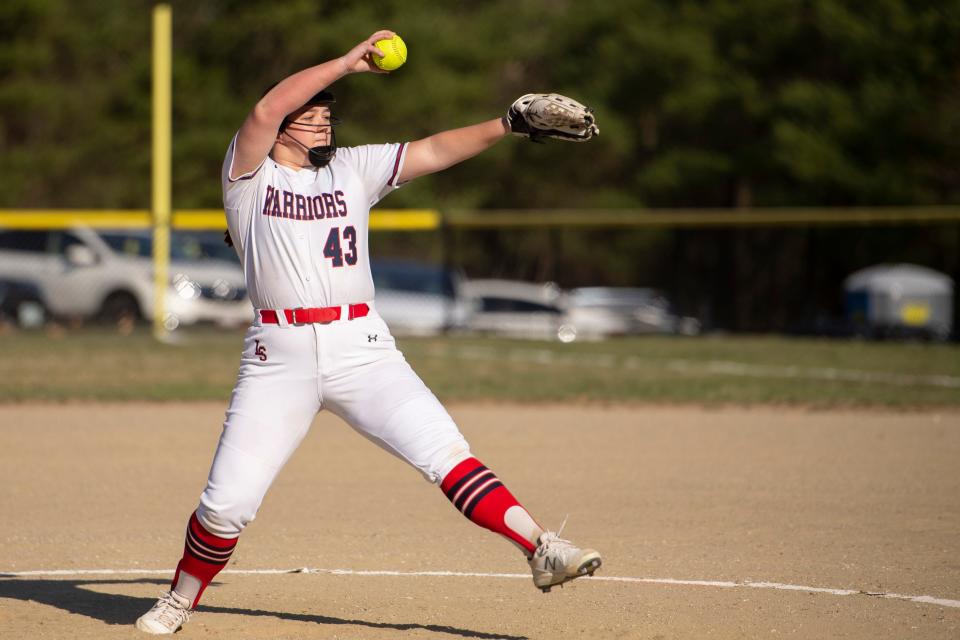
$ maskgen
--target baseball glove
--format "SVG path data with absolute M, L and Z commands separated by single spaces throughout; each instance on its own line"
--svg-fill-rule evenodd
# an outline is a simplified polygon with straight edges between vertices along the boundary
M 595 123 L 595 118 L 591 109 L 568 97 L 557 94 L 526 94 L 515 101 L 508 110 L 506 117 L 512 132 L 517 135 L 527 137 L 537 143 L 548 137 L 567 141 L 584 142 L 599 134 L 599 129 Z

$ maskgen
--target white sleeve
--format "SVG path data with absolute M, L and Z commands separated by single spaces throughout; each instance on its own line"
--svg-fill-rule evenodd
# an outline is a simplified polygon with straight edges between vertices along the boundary
M 253 211 L 257 210 L 257 202 L 263 187 L 264 179 L 267 171 L 264 167 L 265 158 L 255 169 L 234 179 L 230 178 L 235 152 L 236 138 L 235 134 L 228 148 L 223 164 L 221 177 L 223 193 L 223 201 L 228 229 L 238 251 L 246 244 L 247 237 Z
M 355 169 L 362 182 L 370 207 L 400 186 L 399 177 L 402 170 L 407 148 L 407 143 L 392 143 L 390 144 L 366 145 L 355 147 L 347 147 L 338 149 L 337 154 L 343 154 L 344 160 Z
M 222 183 L 225 208 L 230 209 L 238 208 L 245 192 L 250 190 L 255 178 L 262 168 L 266 158 L 254 169 L 236 178 L 230 178 L 234 160 L 237 134 L 235 134 L 229 146 L 223 163 L 221 179 Z

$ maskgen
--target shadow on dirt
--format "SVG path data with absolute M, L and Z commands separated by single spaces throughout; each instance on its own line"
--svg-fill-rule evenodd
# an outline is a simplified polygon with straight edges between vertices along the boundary
M 6 598 L 34 602 L 55 607 L 69 613 L 82 615 L 112 625 L 133 625 L 136 619 L 156 602 L 156 598 L 144 598 L 112 593 L 102 593 L 88 588 L 110 585 L 141 584 L 155 584 L 162 590 L 168 588 L 170 580 L 145 578 L 121 580 L 112 579 L 95 580 L 24 579 L 18 577 L 0 574 L 0 598 Z M 222 607 L 200 605 L 197 609 L 199 613 L 273 617 L 279 619 L 327 625 L 344 625 L 401 631 L 422 630 L 453 636 L 494 640 L 529 640 L 524 636 L 503 635 L 441 625 L 425 625 L 417 623 L 397 623 L 338 618 L 323 615 Z

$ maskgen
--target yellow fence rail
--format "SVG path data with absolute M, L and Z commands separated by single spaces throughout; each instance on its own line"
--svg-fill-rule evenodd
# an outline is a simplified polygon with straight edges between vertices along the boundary
M 453 210 L 445 213 L 432 209 L 376 209 L 371 212 L 370 229 L 376 231 L 433 231 L 444 225 L 455 228 L 566 227 L 633 228 L 768 226 L 809 226 L 947 224 L 960 223 L 960 206 L 930 206 L 924 207 L 794 209 L 790 208 L 733 210 L 728 209 L 598 210 L 499 210 L 477 211 Z M 98 228 L 149 228 L 153 224 L 149 210 L 42 209 L 0 209 L 0 228 L 39 229 L 59 229 L 82 225 Z M 223 211 L 214 209 L 186 209 L 172 211 L 172 228 L 183 230 L 225 230 L 226 223 Z
M 466 228 L 553 227 L 635 228 L 728 227 L 759 226 L 883 225 L 960 223 L 960 206 L 926 206 L 921 207 L 845 208 L 767 208 L 745 209 L 658 209 L 624 210 L 597 209 L 593 210 L 505 210 L 475 211 L 453 210 L 446 213 L 444 222 L 451 227 Z
M 146 210 L 26 209 L 0 209 L 0 228 L 17 229 L 62 229 L 80 225 L 103 229 L 146 229 L 152 226 L 151 212 Z M 371 211 L 370 226 L 371 230 L 406 231 L 426 231 L 438 229 L 441 224 L 441 213 L 432 209 L 410 210 L 379 209 Z M 222 210 L 194 209 L 190 210 L 173 210 L 171 227 L 182 230 L 226 230 L 225 214 Z

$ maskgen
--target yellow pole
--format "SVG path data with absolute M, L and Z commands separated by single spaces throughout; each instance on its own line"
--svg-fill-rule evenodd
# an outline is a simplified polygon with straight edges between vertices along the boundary
M 164 4 L 158 4 L 153 9 L 152 90 L 152 194 L 154 285 L 153 332 L 156 339 L 161 340 L 168 336 L 165 324 L 165 297 L 168 286 L 171 204 L 171 56 L 172 45 L 171 6 Z

